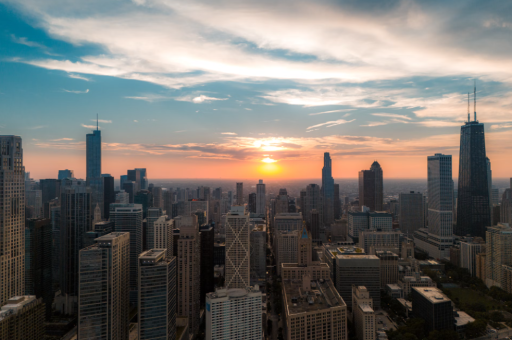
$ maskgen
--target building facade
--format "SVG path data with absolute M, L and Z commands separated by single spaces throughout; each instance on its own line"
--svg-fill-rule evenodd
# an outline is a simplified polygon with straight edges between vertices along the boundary
M 45 332 L 44 316 L 45 312 L 44 304 L 41 298 L 37 299 L 36 296 L 14 296 L 7 300 L 2 306 L 0 310 L 0 339 L 17 340 L 39 340 L 44 338 Z
M 225 284 L 226 288 L 244 288 L 250 286 L 250 231 L 249 214 L 245 213 L 243 206 L 233 206 L 230 211 L 226 216 L 225 230 L 226 236 L 226 252 L 225 271 L 226 279 Z
M 370 168 L 370 170 L 363 170 L 359 172 L 359 205 L 368 207 L 372 211 L 383 211 L 383 172 L 381 167 L 379 163 L 375 161 Z

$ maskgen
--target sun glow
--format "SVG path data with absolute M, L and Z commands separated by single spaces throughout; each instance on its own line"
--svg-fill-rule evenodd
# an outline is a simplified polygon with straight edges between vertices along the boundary
M 267 163 L 273 163 L 277 162 L 277 161 L 271 158 L 267 157 L 263 159 L 262 158 L 262 162 Z

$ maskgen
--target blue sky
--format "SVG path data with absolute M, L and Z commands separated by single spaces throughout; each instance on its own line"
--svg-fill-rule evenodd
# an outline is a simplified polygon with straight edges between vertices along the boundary
M 332 152 L 335 177 L 355 177 L 358 169 L 366 168 L 377 158 L 390 177 L 425 177 L 427 156 L 437 152 L 454 154 L 456 172 L 460 123 L 466 118 L 467 93 L 477 79 L 478 118 L 486 124 L 488 153 L 496 177 L 507 177 L 512 125 L 512 4 L 501 1 L 454 1 L 448 2 L 384 1 L 279 1 L 182 1 L 154 0 L 73 2 L 60 0 L 0 1 L 0 134 L 18 134 L 24 138 L 25 165 L 35 178 L 55 177 L 57 167 L 73 168 L 80 177 L 84 172 L 84 139 L 98 113 L 104 141 L 104 172 L 117 176 L 130 167 L 147 166 L 155 177 L 245 177 L 237 174 L 257 175 L 263 159 L 280 166 L 277 172 L 267 171 L 268 176 L 310 177 L 320 170 L 323 151 Z

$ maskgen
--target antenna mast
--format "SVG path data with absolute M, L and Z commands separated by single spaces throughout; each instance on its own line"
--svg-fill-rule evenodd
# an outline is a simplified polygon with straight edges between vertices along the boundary
M 97 116 L 97 130 L 99 130 L 99 126 L 98 113 Z
M 468 123 L 470 122 L 470 110 L 469 112 L 470 108 L 470 94 L 468 91 L 468 105 L 467 109 Z
M 476 80 L 475 78 L 474 85 L 474 118 L 475 122 L 477 121 L 476 110 Z

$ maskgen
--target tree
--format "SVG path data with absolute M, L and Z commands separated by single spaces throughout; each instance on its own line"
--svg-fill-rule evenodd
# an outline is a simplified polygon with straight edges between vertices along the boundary
M 501 322 L 505 321 L 505 319 L 503 315 L 500 311 L 495 311 L 490 314 L 490 319 L 495 322 Z
M 431 332 L 430 333 L 427 339 L 430 340 L 459 340 L 459 336 L 457 332 L 452 330 L 444 330 L 438 331 L 440 330 L 435 330 Z
M 485 331 L 487 326 L 487 321 L 483 319 L 476 319 L 475 321 L 467 324 L 465 332 L 465 335 L 467 339 L 471 339 L 476 338 L 484 334 Z

